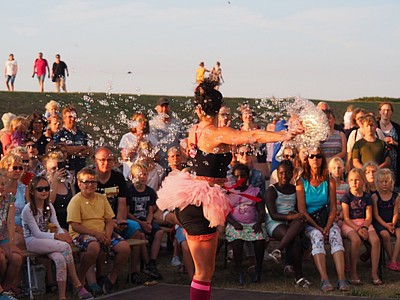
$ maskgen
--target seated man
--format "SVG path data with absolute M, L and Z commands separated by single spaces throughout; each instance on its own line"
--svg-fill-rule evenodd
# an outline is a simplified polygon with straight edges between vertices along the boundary
M 86 276 L 89 288 L 96 294 L 106 293 L 107 294 L 112 291 L 118 276 L 124 269 L 130 254 L 130 248 L 128 243 L 114 231 L 113 211 L 105 195 L 98 194 L 96 191 L 98 181 L 95 170 L 88 168 L 83 168 L 77 175 L 78 185 L 81 191 L 72 198 L 67 208 L 67 221 L 70 225 L 69 230 L 75 245 L 84 251 L 81 256 L 78 277 L 83 284 Z M 108 253 L 111 251 L 115 252 L 114 266 L 110 273 L 102 278 L 99 286 L 96 281 L 96 276 L 93 271 L 93 267 L 97 262 L 104 261 L 104 253 Z
M 96 172 L 98 176 L 97 192 L 106 195 L 107 198 L 115 215 L 114 222 L 115 222 L 115 226 L 114 230 L 125 239 L 135 238 L 136 239 L 145 239 L 144 235 L 139 231 L 140 227 L 137 221 L 131 220 L 127 220 L 127 200 L 129 194 L 127 184 L 123 175 L 123 174 L 112 168 L 115 166 L 116 159 L 111 148 L 107 146 L 102 146 L 96 149 L 94 159 L 95 160 Z M 137 268 L 140 256 L 140 247 L 133 247 L 131 255 L 131 282 L 138 284 L 142 283 Z M 102 270 L 98 265 L 97 273 L 101 274 Z

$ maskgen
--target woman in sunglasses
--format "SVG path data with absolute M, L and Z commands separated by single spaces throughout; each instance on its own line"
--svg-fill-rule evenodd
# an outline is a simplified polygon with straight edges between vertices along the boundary
M 348 291 L 350 288 L 345 276 L 344 265 L 344 248 L 340 229 L 335 221 L 337 208 L 336 205 L 336 185 L 334 179 L 329 178 L 326 159 L 321 149 L 317 148 L 309 151 L 304 166 L 304 170 L 301 177 L 297 182 L 296 189 L 298 210 L 306 217 L 308 223 L 305 228 L 306 236 L 310 239 L 312 247 L 312 254 L 321 278 L 321 290 L 324 292 L 332 291 L 334 288 L 328 277 L 326 267 L 326 253 L 324 245 L 326 239 L 329 241 L 333 258 L 338 276 L 337 288 L 341 291 Z
M 58 222 L 54 208 L 49 200 L 50 190 L 50 185 L 46 178 L 42 176 L 38 176 L 33 178 L 29 185 L 29 195 L 30 201 L 24 208 L 22 212 L 22 220 L 24 231 L 24 236 L 28 250 L 35 253 L 46 255 L 55 262 L 56 272 L 59 294 L 59 299 L 66 299 L 66 287 L 67 275 L 68 273 L 75 289 L 75 292 L 80 299 L 93 299 L 93 297 L 82 285 L 78 278 L 70 245 L 72 242 L 70 235 L 61 228 Z

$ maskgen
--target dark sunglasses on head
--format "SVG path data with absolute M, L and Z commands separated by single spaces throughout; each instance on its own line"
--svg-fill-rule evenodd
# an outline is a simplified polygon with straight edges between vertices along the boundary
M 293 159 L 297 156 L 294 154 L 291 155 L 285 154 L 282 156 L 286 159 L 287 159 L 291 158 Z
M 24 170 L 24 167 L 22 166 L 14 166 L 11 168 L 15 171 L 20 170 L 20 171 Z
M 321 159 L 323 157 L 322 154 L 318 153 L 320 154 L 309 154 L 308 157 L 310 159 L 315 159 L 313 158 Z
M 49 192 L 50 190 L 50 186 L 44 186 L 42 187 L 36 187 L 35 190 L 39 192 L 43 192 L 44 191 Z
M 254 154 L 250 151 L 246 151 L 248 152 L 239 152 L 239 155 L 244 156 L 245 155 L 250 156 Z

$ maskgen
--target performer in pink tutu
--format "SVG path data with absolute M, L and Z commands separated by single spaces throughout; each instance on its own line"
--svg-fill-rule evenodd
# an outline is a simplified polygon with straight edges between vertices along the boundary
M 194 103 L 199 122 L 190 129 L 188 139 L 191 173 L 180 172 L 173 176 L 168 176 L 163 182 L 163 186 L 158 192 L 159 198 L 156 205 L 162 210 L 176 210 L 177 217 L 185 229 L 188 243 L 195 265 L 195 272 L 191 285 L 190 300 L 210 299 L 211 291 L 211 281 L 215 267 L 215 260 L 218 241 L 218 235 L 216 229 L 217 225 L 224 225 L 226 217 L 231 210 L 226 191 L 222 187 L 225 181 L 227 168 L 232 159 L 231 146 L 244 144 L 277 142 L 291 139 L 297 134 L 302 133 L 303 129 L 301 125 L 293 127 L 289 131 L 275 132 L 269 132 L 262 130 L 240 131 L 228 127 L 218 128 L 217 123 L 218 112 L 223 102 L 222 94 L 214 89 L 215 83 L 206 80 L 196 88 Z

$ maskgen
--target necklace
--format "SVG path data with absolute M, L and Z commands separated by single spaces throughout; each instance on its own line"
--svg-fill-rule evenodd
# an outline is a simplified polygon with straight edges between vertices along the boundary
M 391 125 L 391 124 L 390 120 L 386 123 L 381 120 L 380 121 L 380 122 L 383 128 L 384 127 L 389 127 L 387 126 Z

